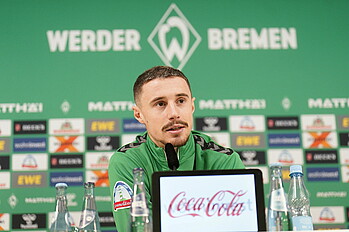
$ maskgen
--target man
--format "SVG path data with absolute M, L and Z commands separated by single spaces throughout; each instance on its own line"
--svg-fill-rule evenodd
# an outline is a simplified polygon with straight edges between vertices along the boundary
M 129 212 L 133 183 L 133 176 L 132 172 L 134 168 L 139 167 L 144 169 L 145 177 L 145 186 L 148 203 L 150 210 L 152 206 L 151 201 L 151 176 L 153 172 L 169 170 L 164 149 L 166 143 L 170 143 L 174 146 L 178 156 L 179 162 L 179 166 L 178 170 L 200 170 L 223 169 L 242 169 L 244 166 L 240 159 L 238 154 L 232 150 L 218 145 L 207 136 L 201 133 L 192 130 L 193 114 L 195 107 L 189 82 L 185 75 L 180 71 L 171 67 L 157 66 L 146 71 L 137 78 L 133 88 L 135 105 L 133 108 L 134 116 L 140 123 L 145 124 L 147 130 L 144 134 L 137 136 L 136 141 L 126 145 L 117 150 L 110 159 L 109 168 L 109 175 L 110 185 L 114 206 L 114 216 L 118 231 L 124 232 L 129 230 Z

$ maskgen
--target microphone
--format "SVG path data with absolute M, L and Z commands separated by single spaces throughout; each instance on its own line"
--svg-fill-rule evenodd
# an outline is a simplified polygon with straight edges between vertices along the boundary
M 179 163 L 176 151 L 175 151 L 174 147 L 171 143 L 167 143 L 165 146 L 165 153 L 167 158 L 168 166 L 171 170 L 175 171 L 179 167 Z

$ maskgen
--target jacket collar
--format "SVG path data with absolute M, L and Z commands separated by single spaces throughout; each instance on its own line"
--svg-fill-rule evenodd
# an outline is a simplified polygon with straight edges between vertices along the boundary
M 192 170 L 194 161 L 195 151 L 194 139 L 192 133 L 189 136 L 187 143 L 183 146 L 179 147 L 177 152 L 179 157 L 179 166 L 178 170 Z M 166 154 L 165 153 L 164 148 L 159 147 L 153 142 L 148 134 L 147 135 L 147 139 L 146 144 L 147 148 L 151 157 L 152 155 L 154 159 L 157 164 L 157 166 L 160 166 L 162 170 L 169 170 L 167 162 Z

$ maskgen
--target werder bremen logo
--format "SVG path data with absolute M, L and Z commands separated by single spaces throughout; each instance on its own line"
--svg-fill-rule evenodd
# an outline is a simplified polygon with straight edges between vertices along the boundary
M 148 38 L 148 41 L 155 51 L 160 57 L 165 64 L 169 66 L 176 67 L 179 69 L 183 68 L 188 60 L 191 56 L 201 41 L 201 37 L 192 26 L 189 22 L 184 15 L 175 4 L 171 4 L 170 6 L 154 29 Z

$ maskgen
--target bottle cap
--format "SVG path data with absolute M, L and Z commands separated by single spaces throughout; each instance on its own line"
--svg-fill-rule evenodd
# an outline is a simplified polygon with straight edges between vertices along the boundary
M 133 173 L 141 171 L 142 173 L 144 171 L 143 168 L 134 168 L 133 171 Z
M 278 162 L 274 162 L 276 163 L 272 163 L 268 166 L 271 167 L 282 167 L 283 166 L 282 163 Z
M 69 186 L 65 183 L 58 183 L 54 186 L 57 188 L 58 187 L 67 187 Z
M 300 165 L 291 165 L 290 168 L 290 174 L 295 173 L 303 173 L 302 168 L 302 166 Z
M 85 182 L 84 185 L 86 187 L 90 187 L 94 188 L 95 187 L 95 183 L 93 182 Z

